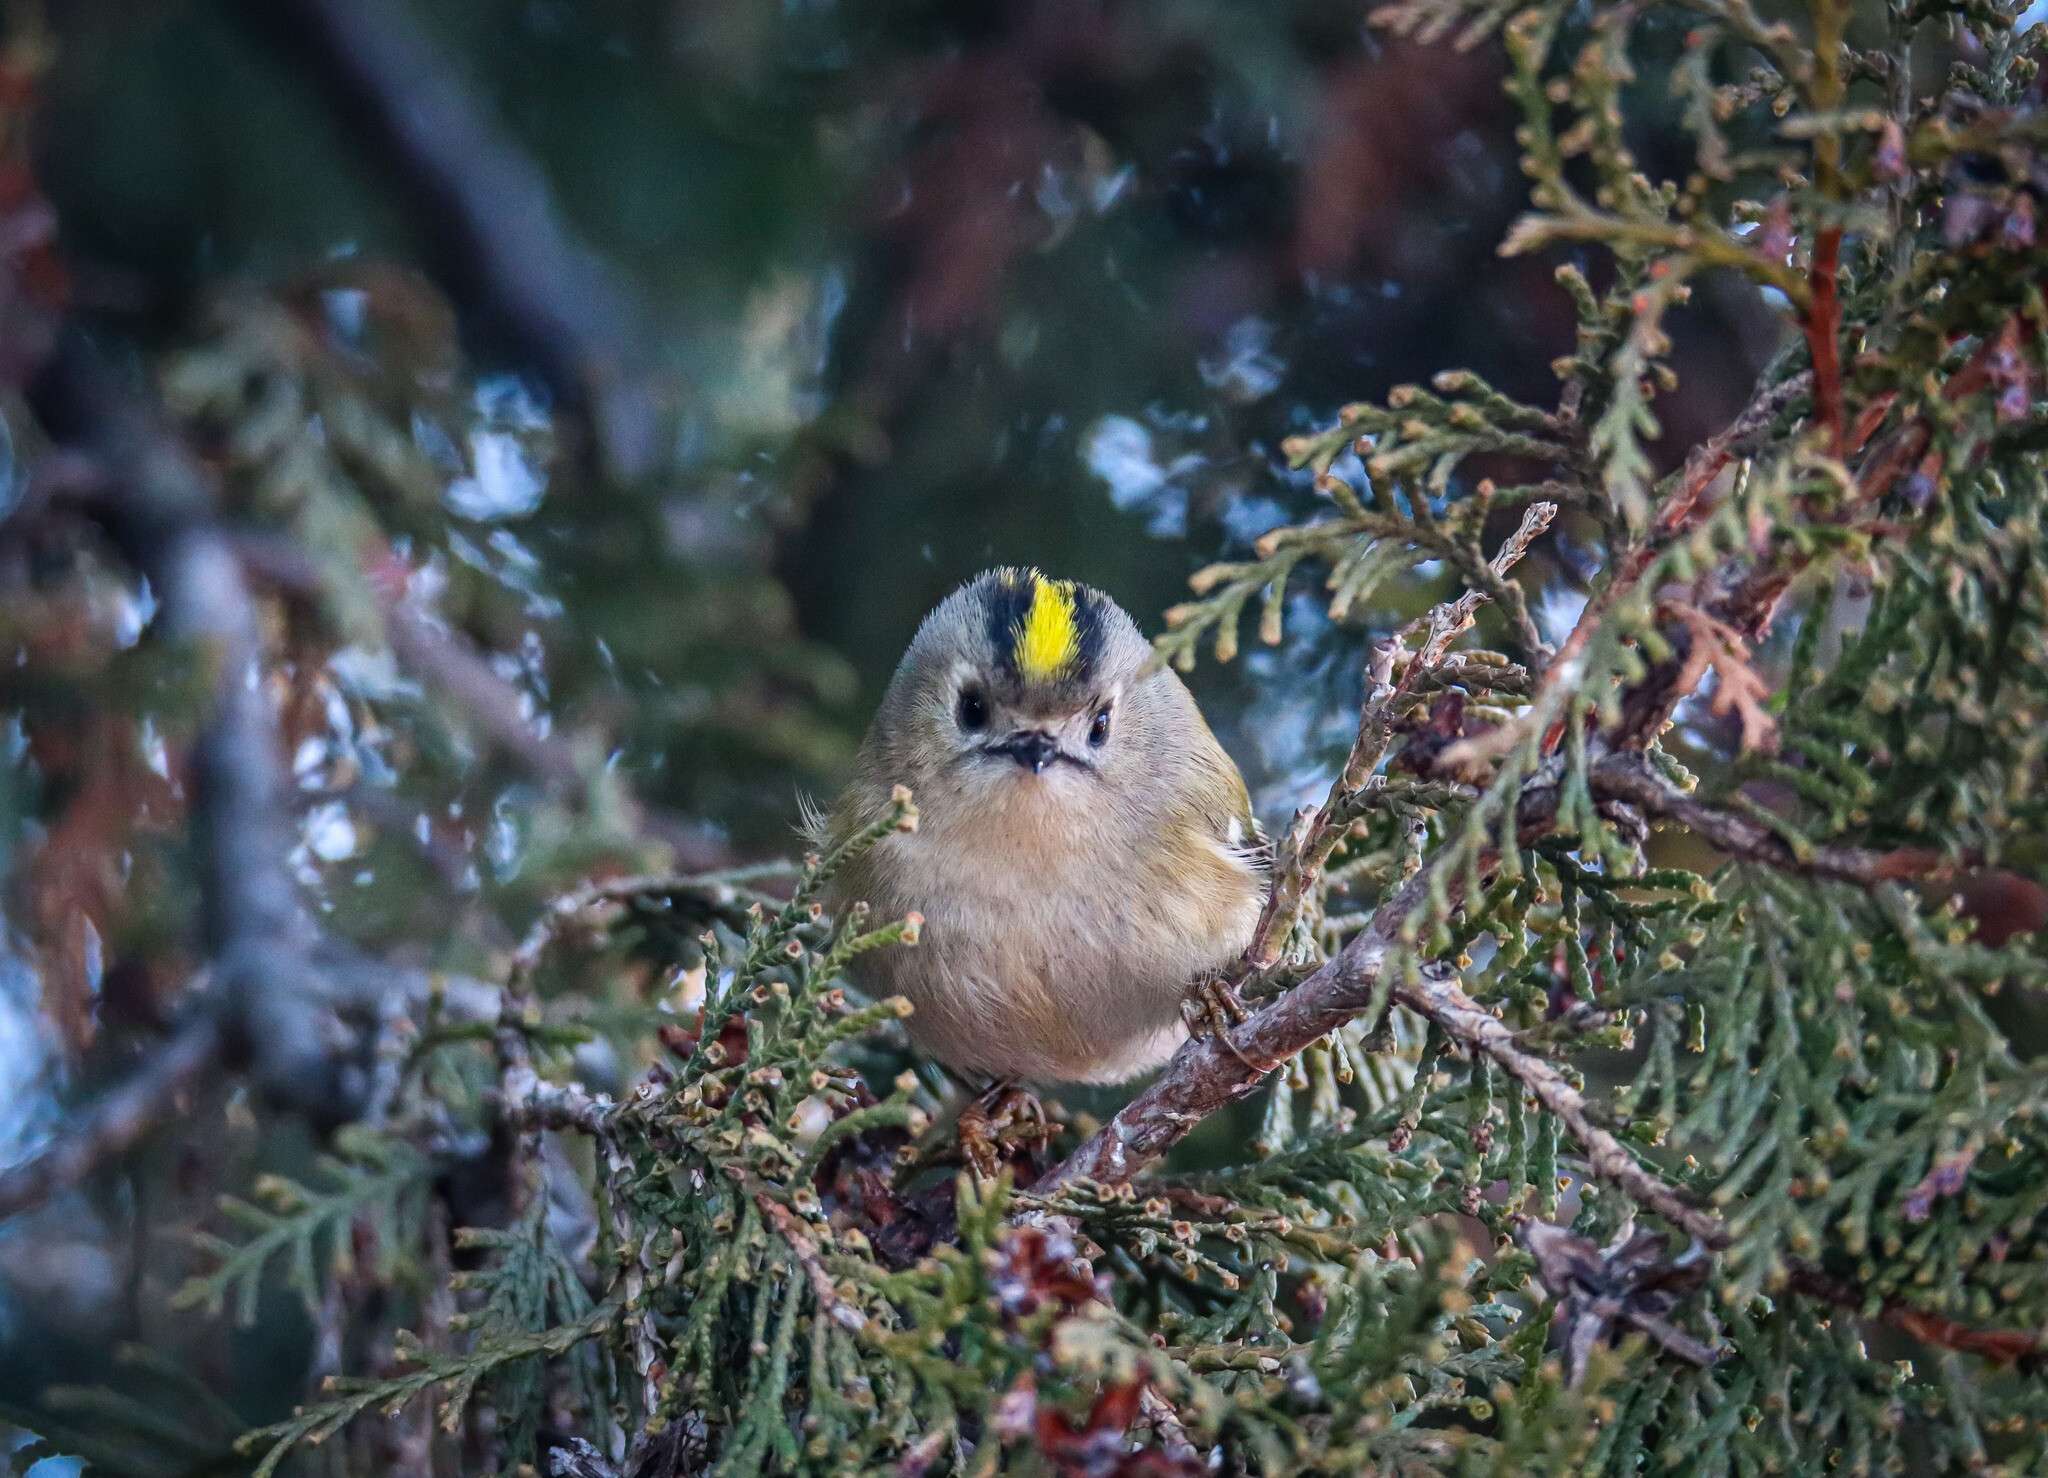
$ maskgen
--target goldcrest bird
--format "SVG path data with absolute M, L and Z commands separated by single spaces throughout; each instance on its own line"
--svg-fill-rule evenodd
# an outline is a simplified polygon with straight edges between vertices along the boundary
M 1263 868 L 1246 787 L 1179 677 L 1158 665 L 1134 621 L 1102 591 L 1008 567 L 984 573 L 952 594 L 924 620 L 894 675 L 859 753 L 854 778 L 824 828 L 835 842 L 884 817 L 895 785 L 911 789 L 920 815 L 916 831 L 893 833 L 835 880 L 836 902 L 868 901 L 883 918 L 916 911 L 925 919 L 920 947 L 868 956 L 861 982 L 875 995 L 904 995 L 915 1008 L 907 1024 L 915 1045 L 963 1075 L 1032 1082 L 1118 1083 L 1160 1065 L 1186 1037 L 1181 1006 L 1191 987 L 1231 963 L 1251 940 L 1264 896 Z

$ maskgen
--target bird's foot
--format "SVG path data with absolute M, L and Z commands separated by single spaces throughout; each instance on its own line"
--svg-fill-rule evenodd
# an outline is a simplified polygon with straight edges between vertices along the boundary
M 1210 975 L 1193 982 L 1181 1004 L 1181 1014 L 1191 1037 L 1200 1038 L 1223 1035 L 1236 1025 L 1248 1019 L 1251 1013 L 1242 998 L 1235 983 L 1224 975 Z
M 1019 1183 L 1026 1183 L 1036 1175 L 1035 1152 L 1052 1139 L 1055 1128 L 1038 1097 L 1019 1085 L 1005 1082 L 992 1085 L 963 1109 L 956 1124 L 960 1154 L 980 1180 L 993 1180 L 1006 1164 L 1019 1167 Z

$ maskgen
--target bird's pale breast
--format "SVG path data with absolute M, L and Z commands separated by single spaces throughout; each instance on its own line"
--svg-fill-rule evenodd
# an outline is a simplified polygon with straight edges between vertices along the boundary
M 857 884 L 880 911 L 919 911 L 927 919 L 920 948 L 877 955 L 865 981 L 876 993 L 901 993 L 916 1007 L 908 1027 L 917 1044 L 953 1069 L 995 1077 L 1088 1082 L 1119 1082 L 1160 1065 L 1185 1036 L 1178 1010 L 1190 981 L 1233 960 L 1250 938 L 1262 897 L 1258 872 L 1237 849 L 1186 826 L 1155 838 L 1134 866 L 1106 868 L 1100 858 L 1133 855 L 1130 848 L 1112 848 L 1053 814 L 1042 826 L 1015 815 L 1004 817 L 1005 847 L 990 847 L 986 819 L 927 814 L 919 832 L 890 837 L 869 859 Z

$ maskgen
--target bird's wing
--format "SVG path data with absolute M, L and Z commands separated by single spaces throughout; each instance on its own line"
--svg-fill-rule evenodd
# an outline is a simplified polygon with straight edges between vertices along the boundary
M 1252 808 L 1248 792 L 1233 765 L 1229 778 L 1235 782 L 1228 790 L 1229 801 L 1212 819 L 1211 823 L 1218 838 L 1230 851 L 1252 866 L 1263 876 L 1270 875 L 1274 854 L 1273 846 L 1260 824 Z

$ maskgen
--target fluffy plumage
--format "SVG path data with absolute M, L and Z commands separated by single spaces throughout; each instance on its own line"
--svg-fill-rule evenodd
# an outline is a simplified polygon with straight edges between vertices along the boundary
M 838 902 L 865 899 L 883 916 L 918 910 L 926 919 L 921 946 L 872 956 L 862 983 L 874 993 L 906 995 L 916 1008 L 908 1027 L 917 1045 L 960 1072 L 1035 1081 L 1118 1082 L 1161 1064 L 1185 1036 L 1179 1006 L 1192 982 L 1234 960 L 1250 938 L 1264 890 L 1244 783 L 1176 674 L 1150 665 L 1151 650 L 1131 618 L 1102 592 L 1023 570 L 992 570 L 953 593 L 921 625 L 885 695 L 827 831 L 836 840 L 882 815 L 894 784 L 910 786 L 921 814 L 917 831 L 892 835 L 837 880 Z

